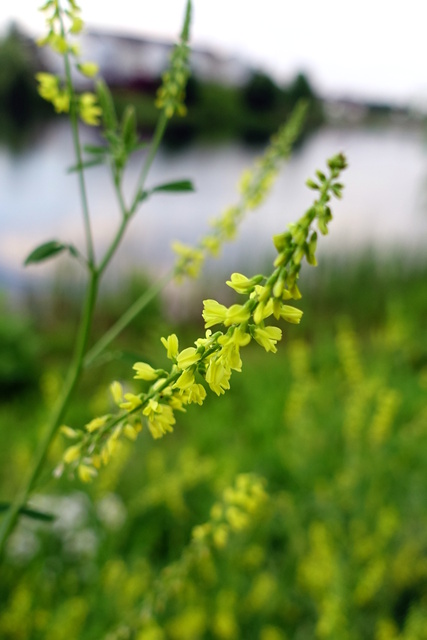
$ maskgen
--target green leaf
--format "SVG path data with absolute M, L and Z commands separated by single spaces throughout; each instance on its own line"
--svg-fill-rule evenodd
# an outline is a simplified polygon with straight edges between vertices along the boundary
M 106 83 L 99 79 L 96 84 L 96 91 L 99 103 L 102 109 L 102 117 L 104 126 L 106 131 L 116 131 L 118 124 L 113 99 L 110 91 Z
M 132 150 L 136 145 L 138 141 L 136 126 L 136 118 L 135 109 L 132 105 L 128 105 L 125 110 L 123 117 L 122 124 L 122 130 L 123 142 L 126 149 L 128 151 Z
M 84 148 L 85 152 L 95 155 L 104 155 L 108 153 L 108 148 L 104 146 L 90 145 L 84 145 Z
M 183 180 L 177 181 L 162 184 L 150 189 L 150 193 L 155 192 L 194 192 L 195 190 L 192 182 L 188 180 Z
M 99 157 L 94 159 L 82 162 L 81 164 L 77 164 L 72 166 L 67 169 L 67 173 L 71 173 L 79 171 L 79 170 L 88 168 L 99 165 L 103 163 L 103 157 Z
M 19 511 L 20 514 L 37 520 L 41 520 L 47 522 L 52 522 L 57 517 L 52 514 L 44 512 L 39 511 L 35 509 L 26 507 L 21 507 Z M 11 503 L 0 502 L 0 512 L 7 511 L 11 505 Z
M 68 246 L 55 240 L 50 241 L 40 245 L 31 252 L 24 261 L 24 265 L 26 266 L 32 263 L 40 262 L 50 258 L 59 253 L 69 248 Z

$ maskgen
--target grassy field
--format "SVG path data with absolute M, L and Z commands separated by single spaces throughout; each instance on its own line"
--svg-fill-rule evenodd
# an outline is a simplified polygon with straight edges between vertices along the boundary
M 56 481 L 50 476 L 66 444 L 60 435 L 50 451 L 49 465 L 32 504 L 57 516 L 53 524 L 23 518 L 11 542 L 0 585 L 0 635 L 1 639 L 162 640 L 232 639 L 287 640 L 422 640 L 427 638 L 427 404 L 427 265 L 406 265 L 398 259 L 378 267 L 368 256 L 351 264 L 327 263 L 302 284 L 304 317 L 300 326 L 287 325 L 278 354 L 267 354 L 257 345 L 244 348 L 242 373 L 233 374 L 230 391 L 220 398 L 209 396 L 203 408 L 193 405 L 180 418 L 173 434 L 155 442 L 145 429 L 136 442 L 123 445 L 111 463 L 89 487 L 68 476 Z M 6 301 L 0 324 L 2 399 L 0 410 L 0 463 L 1 499 L 8 500 L 18 488 L 60 383 L 77 314 L 73 304 L 57 297 L 48 307 L 32 300 L 32 320 L 8 312 Z M 159 337 L 171 330 L 158 303 L 117 342 L 114 360 L 89 370 L 66 422 L 76 427 L 111 408 L 107 385 L 114 379 L 127 380 L 135 355 L 153 363 L 164 357 Z M 97 331 L 109 323 L 125 300 L 105 299 L 97 321 Z M 182 344 L 190 343 L 203 332 L 198 318 L 176 329 Z

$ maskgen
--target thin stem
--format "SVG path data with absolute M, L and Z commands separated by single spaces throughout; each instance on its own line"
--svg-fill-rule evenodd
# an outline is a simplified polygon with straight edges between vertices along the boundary
M 78 120 L 78 115 L 76 105 L 76 98 L 72 79 L 70 62 L 68 53 L 66 50 L 63 55 L 67 87 L 71 97 L 70 102 L 70 121 L 74 150 L 78 168 L 78 181 L 82 208 L 86 242 L 88 264 L 91 269 L 95 264 L 95 258 L 93 238 L 91 227 L 87 194 L 84 172 L 82 164 L 83 162 L 79 133 Z M 65 39 L 65 31 L 63 22 L 61 9 L 58 13 L 62 35 Z
M 162 112 L 157 122 L 156 127 L 147 157 L 142 167 L 137 186 L 134 198 L 130 211 L 130 215 L 132 215 L 136 209 L 139 200 L 140 194 L 144 187 L 146 179 L 154 159 L 163 137 L 168 121 L 165 111 Z
M 129 223 L 136 211 L 140 200 L 140 196 L 148 174 L 159 147 L 165 131 L 168 119 L 163 111 L 158 120 L 149 151 L 141 170 L 134 198 L 128 211 L 126 208 L 120 187 L 115 181 L 115 187 L 119 203 L 122 213 L 122 219 L 117 232 L 111 244 L 107 250 L 99 266 L 98 271 L 100 274 L 104 272 L 116 251 L 123 237 Z
M 6 542 L 16 523 L 19 515 L 20 509 L 25 506 L 29 496 L 35 486 L 46 459 L 49 448 L 58 428 L 63 420 L 66 411 L 82 371 L 84 354 L 87 347 L 99 282 L 97 274 L 92 273 L 88 287 L 74 355 L 60 396 L 53 410 L 45 435 L 36 453 L 34 463 L 25 485 L 22 490 L 16 497 L 5 516 L 0 529 L 0 560 L 4 552 Z
M 99 340 L 88 352 L 84 360 L 84 368 L 89 367 L 94 361 L 109 345 L 155 297 L 173 277 L 174 271 L 170 271 L 155 283 L 136 300 L 132 305 L 119 319 Z

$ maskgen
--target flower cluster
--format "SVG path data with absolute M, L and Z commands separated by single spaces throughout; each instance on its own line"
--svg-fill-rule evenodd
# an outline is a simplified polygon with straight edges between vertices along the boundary
M 328 161 L 330 176 L 318 173 L 320 184 L 313 182 L 310 186 L 320 191 L 319 198 L 291 229 L 273 239 L 278 253 L 271 276 L 258 275 L 249 278 L 239 273 L 233 273 L 227 285 L 246 299 L 242 304 L 234 304 L 228 307 L 210 299 L 204 301 L 203 317 L 205 322 L 205 337 L 197 339 L 193 346 L 180 350 L 176 334 L 161 338 L 167 357 L 173 363 L 169 371 L 154 368 L 144 361 L 133 364 L 134 378 L 150 384 L 148 390 L 140 393 L 124 392 L 119 381 L 112 384 L 111 389 L 115 402 L 122 411 L 117 417 L 105 416 L 93 420 L 80 432 L 64 428 L 64 433 L 78 441 L 65 451 L 64 462 L 75 466 L 81 479 L 89 481 L 101 465 L 108 462 L 122 434 L 134 440 L 145 421 L 153 438 L 159 438 L 174 429 L 176 411 L 185 411 L 187 406 L 193 403 L 202 405 L 206 395 L 206 385 L 219 396 L 229 389 L 232 371 L 242 371 L 241 349 L 254 340 L 268 352 L 275 353 L 283 331 L 275 325 L 266 325 L 266 320 L 272 317 L 292 323 L 300 323 L 302 311 L 287 303 L 301 297 L 297 284 L 302 258 L 305 257 L 310 264 L 315 264 L 316 234 L 311 231 L 311 225 L 316 219 L 320 230 L 327 231 L 327 224 L 332 217 L 327 204 L 332 194 L 339 195 L 342 187 L 336 180 L 347 161 L 341 154 Z M 217 325 L 222 325 L 223 330 L 211 331 Z
M 225 547 L 231 533 L 246 530 L 254 517 L 267 502 L 267 495 L 265 491 L 263 479 L 251 474 L 239 474 L 236 479 L 235 486 L 226 488 L 223 493 L 222 500 L 215 503 L 211 509 L 209 521 L 194 528 L 192 534 L 193 540 L 204 543 L 211 542 L 216 549 Z
M 238 226 L 247 212 L 261 205 L 272 188 L 281 163 L 289 157 L 292 147 L 300 132 L 306 114 L 306 105 L 300 102 L 287 123 L 281 127 L 272 139 L 264 155 L 257 160 L 253 169 L 245 171 L 239 184 L 240 198 L 237 204 L 226 209 L 221 216 L 210 221 L 211 231 L 200 240 L 195 247 L 185 245 L 179 242 L 175 242 L 172 247 L 177 255 L 175 274 L 178 280 L 184 276 L 197 277 L 203 265 L 205 259 L 208 255 L 215 256 L 219 254 L 222 245 L 236 236 Z
M 173 49 L 168 70 L 162 76 L 162 84 L 157 92 L 156 103 L 156 107 L 163 110 L 167 118 L 171 118 L 175 112 L 182 116 L 186 114 L 185 101 L 185 89 L 190 72 L 189 63 L 189 54 L 190 50 L 188 45 L 189 33 L 189 28 L 191 17 L 191 2 L 188 0 L 184 23 L 179 43 Z
M 59 0 L 49 0 L 39 9 L 47 15 L 48 34 L 38 41 L 39 46 L 50 46 L 52 50 L 64 57 L 66 72 L 69 76 L 69 56 L 77 57 L 79 52 L 77 44 L 71 41 L 69 37 L 80 33 L 84 24 L 80 16 L 80 9 L 75 0 L 67 0 L 68 8 L 64 10 L 61 8 Z M 78 96 L 74 96 L 72 85 L 69 77 L 65 81 L 53 74 L 45 72 L 36 73 L 36 79 L 39 83 L 38 90 L 42 98 L 52 103 L 57 114 L 63 112 L 68 113 L 73 105 L 82 120 L 88 125 L 97 126 L 100 121 L 101 109 L 94 94 L 88 91 Z M 93 78 L 98 72 L 98 65 L 92 62 L 82 62 L 76 61 L 75 66 L 80 73 L 89 78 Z

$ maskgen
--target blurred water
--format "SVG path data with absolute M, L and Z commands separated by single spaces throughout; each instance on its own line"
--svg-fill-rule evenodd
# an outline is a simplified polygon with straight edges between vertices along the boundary
M 305 180 L 318 168 L 325 167 L 325 158 L 340 151 L 346 152 L 350 166 L 343 176 L 346 186 L 343 200 L 333 204 L 335 214 L 330 235 L 319 243 L 319 252 L 350 253 L 369 246 L 379 253 L 395 248 L 412 253 L 423 250 L 427 243 L 427 218 L 424 194 L 427 175 L 427 158 L 421 130 L 396 127 L 376 129 L 321 130 L 296 152 L 282 172 L 268 201 L 259 211 L 250 213 L 242 226 L 239 240 L 225 250 L 224 257 L 227 267 L 234 268 L 258 257 L 262 261 L 271 250 L 271 236 L 283 230 L 287 223 L 300 216 L 313 199 L 313 193 L 304 186 Z M 74 163 L 70 133 L 67 126 L 61 123 L 45 132 L 25 154 L 17 156 L 5 149 L 0 149 L 0 284 L 14 286 L 26 278 L 44 277 L 53 270 L 47 265 L 23 270 L 22 261 L 31 249 L 50 238 L 82 245 L 83 229 L 75 174 L 66 174 L 65 169 Z M 157 272 L 174 263 L 170 245 L 173 238 L 192 243 L 206 231 L 209 220 L 238 199 L 236 187 L 243 168 L 250 167 L 260 152 L 237 144 L 228 144 L 213 147 L 198 145 L 176 153 L 160 152 L 152 169 L 147 186 L 171 180 L 190 178 L 196 186 L 195 194 L 158 194 L 145 204 L 134 221 L 116 260 L 116 267 L 125 264 L 148 265 Z M 98 252 L 106 245 L 120 222 L 113 190 L 106 177 L 106 169 L 97 167 L 87 172 L 90 203 Z M 132 162 L 126 177 L 126 188 L 129 196 L 136 183 L 141 157 Z

